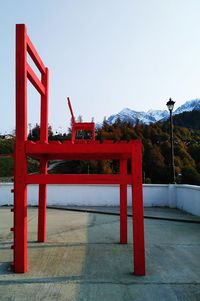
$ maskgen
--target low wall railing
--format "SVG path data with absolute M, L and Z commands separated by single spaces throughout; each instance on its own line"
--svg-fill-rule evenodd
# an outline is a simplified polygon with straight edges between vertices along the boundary
M 119 187 L 116 185 L 48 185 L 47 194 L 47 205 L 52 205 L 93 206 L 119 206 Z M 164 184 L 143 184 L 143 189 L 144 207 L 150 207 L 159 206 L 163 207 L 178 208 L 192 214 L 200 216 L 200 186 L 188 185 Z M 13 205 L 13 195 L 10 190 L 13 188 L 13 183 L 0 183 L 0 206 L 7 205 Z M 38 205 L 38 185 L 28 185 L 28 205 Z M 128 186 L 128 205 L 131 205 L 131 188 Z

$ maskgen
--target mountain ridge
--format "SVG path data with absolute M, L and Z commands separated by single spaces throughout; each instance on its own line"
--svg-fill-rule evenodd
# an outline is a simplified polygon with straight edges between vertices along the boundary
M 107 120 L 108 124 L 112 124 L 116 122 L 117 119 L 119 119 L 123 122 L 129 122 L 134 125 L 138 123 L 145 124 L 149 124 L 154 123 L 158 121 L 167 120 L 169 117 L 169 112 L 166 110 L 155 110 L 151 109 L 146 112 L 142 111 L 136 111 L 129 108 L 125 108 L 116 114 L 111 114 L 113 115 L 109 116 Z M 198 98 L 186 102 L 175 110 L 172 115 L 176 115 L 185 112 L 189 112 L 195 110 L 200 110 L 200 99 Z

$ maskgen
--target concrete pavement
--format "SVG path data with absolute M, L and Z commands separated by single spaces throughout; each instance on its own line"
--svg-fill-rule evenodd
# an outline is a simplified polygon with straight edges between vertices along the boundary
M 37 217 L 37 208 L 28 208 L 29 270 L 27 274 L 14 274 L 10 269 L 10 263 L 12 259 L 12 252 L 10 248 L 12 241 L 12 234 L 9 230 L 12 225 L 12 214 L 8 208 L 0 207 L 0 300 L 28 301 L 37 300 L 72 300 L 77 301 L 81 300 L 94 301 L 128 300 L 145 301 L 155 300 L 164 301 L 200 301 L 200 223 L 186 223 L 182 221 L 157 220 L 145 219 L 146 263 L 147 273 L 146 277 L 137 277 L 132 274 L 133 269 L 132 254 L 132 231 L 131 218 L 129 218 L 129 243 L 125 245 L 119 245 L 119 216 L 51 209 L 47 209 L 47 244 L 36 243 Z M 180 211 L 165 208 L 159 209 L 161 215 L 175 217 L 185 215 Z

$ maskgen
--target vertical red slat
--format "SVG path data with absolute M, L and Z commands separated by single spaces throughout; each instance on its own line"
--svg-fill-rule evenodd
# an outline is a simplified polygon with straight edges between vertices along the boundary
M 41 104 L 40 121 L 40 142 L 48 142 L 48 68 L 46 68 L 46 73 L 42 75 L 42 84 L 44 85 L 45 89 L 45 95 L 42 95 L 41 98 Z
M 92 130 L 92 140 L 95 141 L 95 125 L 93 123 Z
M 45 242 L 46 240 L 46 197 L 47 193 L 46 184 L 40 184 L 39 187 L 39 196 L 38 215 L 38 242 Z M 47 163 L 46 159 L 41 159 L 40 162 L 40 172 L 44 174 L 47 174 Z
M 145 275 L 145 256 L 144 233 L 144 224 L 143 205 L 142 182 L 142 146 L 140 141 L 136 141 L 138 142 L 133 145 L 131 165 L 133 179 L 132 192 L 132 199 L 133 221 L 133 233 L 134 265 L 134 274 L 139 276 L 140 275 Z
M 127 184 L 120 184 L 120 243 L 123 244 L 127 244 Z M 120 174 L 123 175 L 127 175 L 127 160 L 120 160 Z
M 26 28 L 24 24 L 20 24 L 16 26 L 16 136 L 15 159 L 15 172 L 14 195 L 14 268 L 15 272 L 27 272 L 27 188 L 24 179 L 27 172 L 27 167 L 25 149 L 25 142 L 27 139 L 27 89 L 26 66 Z
M 75 128 L 72 124 L 72 129 L 71 136 L 72 134 L 71 140 L 73 144 L 75 142 L 76 132 Z
M 42 82 L 45 87 L 45 95 L 41 97 L 41 112 L 40 125 L 41 123 L 40 130 L 40 142 L 47 143 L 48 141 L 48 68 L 46 68 L 46 73 L 42 75 Z M 38 242 L 45 242 L 46 240 L 46 203 L 47 189 L 47 185 L 45 184 L 40 184 L 39 187 L 39 195 L 38 216 Z M 40 161 L 40 173 L 45 174 L 47 174 L 47 160 L 43 157 Z
M 67 97 L 68 105 L 71 115 L 72 125 L 75 123 L 75 119 L 73 111 L 71 104 L 70 99 L 71 98 Z

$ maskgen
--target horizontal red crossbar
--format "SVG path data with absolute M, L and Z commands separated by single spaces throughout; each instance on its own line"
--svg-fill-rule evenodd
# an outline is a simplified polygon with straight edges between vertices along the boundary
M 90 129 L 96 125 L 92 122 L 75 122 L 73 125 L 76 130 L 80 130 L 78 129 L 83 130 L 83 129 L 86 130 L 92 130 Z
M 73 155 L 80 154 L 90 154 L 92 158 L 93 153 L 94 154 L 130 154 L 130 156 L 133 149 L 133 144 L 131 143 L 124 144 L 124 143 L 107 144 L 101 143 L 103 144 L 88 144 L 76 143 L 78 144 L 68 143 L 64 144 L 60 143 L 42 143 L 38 142 L 34 143 L 28 141 L 26 144 L 26 152 L 28 155 L 41 153 L 42 154 L 59 154 L 57 153 L 64 154 L 75 154 Z
M 75 144 L 73 143 L 62 143 L 58 141 L 55 141 L 51 143 L 46 143 L 27 141 L 25 151 L 26 155 L 35 158 L 41 158 L 45 156 L 47 160 L 54 160 L 58 159 L 69 160 L 114 160 L 127 159 L 131 158 L 132 152 L 134 147 L 137 143 L 141 143 L 138 139 L 133 143 L 93 143 L 86 143 L 87 140 L 85 140 L 79 144 L 77 140 Z
M 108 175 L 102 174 L 104 175 L 94 174 L 89 175 L 77 174 L 53 174 L 49 175 L 43 174 L 39 174 L 37 175 L 27 175 L 25 179 L 26 184 L 131 184 L 132 182 L 132 176 L 130 175 L 123 176 L 121 175 Z
M 38 78 L 37 76 L 29 64 L 27 62 L 26 66 L 27 72 L 27 76 L 30 81 L 37 90 L 41 95 L 45 95 L 45 88 L 44 86 Z
M 41 154 L 37 153 L 39 154 L 35 154 L 27 155 L 30 157 L 37 160 L 44 158 L 48 161 L 51 160 L 86 160 L 88 161 L 93 160 L 113 160 L 128 159 L 131 157 L 127 154 L 92 154 L 92 156 L 89 154 L 62 154 L 58 153 L 50 154 Z
M 26 35 L 27 46 L 27 50 L 30 56 L 41 73 L 45 74 L 46 70 L 44 65 L 40 57 L 31 41 L 28 35 Z

